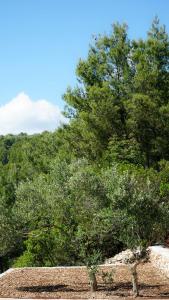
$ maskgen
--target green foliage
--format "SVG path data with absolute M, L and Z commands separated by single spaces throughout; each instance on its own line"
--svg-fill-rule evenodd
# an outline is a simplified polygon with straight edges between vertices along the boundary
M 105 272 L 107 271 L 102 271 L 101 273 L 102 279 L 105 285 L 108 285 L 108 287 L 111 287 L 114 282 L 115 270 L 115 269 L 110 270 L 112 271 L 109 271 Z
M 34 266 L 39 267 L 46 266 L 48 267 L 63 264 L 67 264 L 67 254 L 66 249 L 64 249 L 65 241 L 64 239 L 60 239 L 58 230 L 55 228 L 51 228 L 53 229 L 47 228 L 49 229 L 43 229 L 31 231 L 28 238 L 25 242 L 25 245 L 26 249 L 23 254 L 23 255 L 18 258 L 14 263 L 13 267 L 23 267 L 27 266 L 32 267 Z M 63 253 L 64 250 L 66 251 Z
M 168 159 L 167 143 L 168 139 L 168 110 L 169 80 L 168 67 L 169 69 L 169 39 L 164 27 L 160 26 L 157 17 L 153 22 L 146 40 L 130 41 L 127 35 L 127 26 L 123 25 L 115 24 L 110 35 L 101 36 L 95 37 L 94 41 L 89 50 L 88 56 L 86 60 L 80 60 L 77 69 L 77 73 L 80 85 L 74 89 L 68 89 L 64 96 L 64 99 L 68 105 L 68 110 L 73 112 L 70 125 L 68 131 L 68 142 L 72 150 L 76 156 L 85 156 L 92 160 L 100 160 L 105 153 L 108 160 L 126 160 L 131 163 L 138 163 L 147 167 L 152 166 L 157 167 L 157 162 L 161 159 Z
M 114 216 L 120 229 L 119 233 L 119 237 L 130 249 L 137 248 L 138 246 L 147 247 L 156 241 L 164 238 L 168 225 L 168 203 L 164 202 L 160 194 L 160 181 L 158 173 L 152 169 L 146 170 L 128 166 L 122 167 L 115 166 L 107 171 L 105 174 L 105 182 L 107 189 L 107 195 L 110 200 L 110 205 L 114 212 Z
M 10 211 L 3 202 L 1 199 L 0 204 L 0 225 L 1 223 L 0 230 L 0 256 L 4 256 L 6 253 L 10 252 L 11 248 L 14 247 L 14 242 L 15 224 Z

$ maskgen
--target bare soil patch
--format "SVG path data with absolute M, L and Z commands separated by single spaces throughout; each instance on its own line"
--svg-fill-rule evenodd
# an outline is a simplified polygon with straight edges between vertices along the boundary
M 16 298 L 51 298 L 60 299 L 58 298 L 67 299 L 85 299 L 89 298 L 112 299 L 118 297 L 124 297 L 124 299 L 128 299 L 132 298 L 132 292 L 131 294 L 132 287 L 130 279 L 130 274 L 126 266 L 116 266 L 116 271 L 114 284 L 109 288 L 102 280 L 101 271 L 111 271 L 112 267 L 109 267 L 101 267 L 97 276 L 99 287 L 98 291 L 93 294 L 90 293 L 90 288 L 86 268 L 31 268 L 15 269 L 10 273 L 8 273 L 0 279 L 0 297 L 9 298 L 11 297 Z M 149 263 L 138 266 L 140 293 L 141 297 L 155 298 L 160 299 L 165 298 L 169 298 L 169 280 Z

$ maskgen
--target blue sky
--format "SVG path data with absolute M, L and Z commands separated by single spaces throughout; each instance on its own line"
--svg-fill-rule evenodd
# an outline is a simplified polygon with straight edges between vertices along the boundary
M 147 31 L 155 15 L 159 16 L 161 23 L 166 25 L 167 31 L 169 31 L 169 20 L 168 16 L 169 8 L 169 0 L 62 0 L 0 0 L 0 103 L 1 109 L 20 93 L 30 96 L 29 101 L 36 101 L 39 99 L 44 99 L 53 105 L 57 105 L 61 110 L 65 106 L 61 99 L 63 94 L 68 86 L 74 86 L 76 82 L 75 69 L 79 59 L 86 57 L 93 34 L 104 33 L 109 33 L 113 22 L 126 22 L 129 27 L 129 36 L 132 38 L 145 37 Z

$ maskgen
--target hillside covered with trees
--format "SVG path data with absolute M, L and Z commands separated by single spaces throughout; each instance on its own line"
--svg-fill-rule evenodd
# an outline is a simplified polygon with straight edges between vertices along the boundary
M 65 114 L 69 121 L 53 133 L 47 132 L 30 136 L 22 133 L 18 136 L 10 135 L 0 137 L 0 266 L 1 272 L 10 266 L 44 266 L 92 264 L 94 260 L 101 261 L 127 247 L 132 248 L 139 246 L 145 247 L 164 240 L 169 228 L 169 37 L 164 28 L 156 17 L 145 39 L 131 40 L 128 36 L 126 25 L 114 24 L 109 35 L 95 37 L 85 60 L 80 60 L 76 69 L 78 83 L 75 88 L 68 88 L 64 95 L 65 107 Z

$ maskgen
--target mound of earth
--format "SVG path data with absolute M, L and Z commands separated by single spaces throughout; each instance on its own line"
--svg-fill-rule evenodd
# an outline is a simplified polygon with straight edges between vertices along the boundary
M 32 298 L 36 299 L 38 298 L 53 299 L 51 298 L 60 299 L 58 298 L 67 299 L 88 299 L 90 298 L 111 299 L 119 297 L 123 297 L 126 299 L 132 299 L 132 288 L 130 274 L 127 267 L 118 265 L 116 266 L 101 266 L 97 275 L 98 285 L 98 291 L 91 295 L 87 271 L 85 267 L 76 267 L 68 268 L 64 267 L 60 268 L 28 268 L 14 269 L 10 272 L 0 278 L 0 297 L 8 298 L 12 297 L 17 298 Z M 138 266 L 139 286 L 141 299 L 146 298 L 150 299 L 153 298 L 169 298 L 169 280 L 163 275 L 150 263 L 146 263 L 146 264 Z M 103 280 L 102 276 L 102 272 L 110 271 L 115 268 L 114 282 L 110 285 L 106 284 Z

